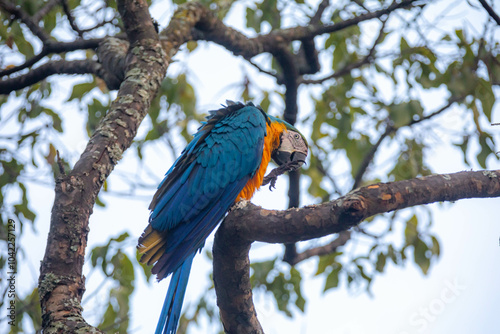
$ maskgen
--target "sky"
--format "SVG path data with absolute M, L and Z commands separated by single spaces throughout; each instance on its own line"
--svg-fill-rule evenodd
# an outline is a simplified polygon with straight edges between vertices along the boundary
M 338 333 L 342 334 L 377 333 L 403 334 L 426 333 L 434 334 L 451 332 L 456 334 L 477 333 L 498 333 L 500 326 L 500 238 L 500 225 L 497 213 L 500 199 L 460 200 L 452 204 L 429 204 L 434 216 L 433 230 L 440 240 L 442 254 L 439 260 L 432 268 L 428 276 L 424 276 L 416 266 L 408 262 L 404 268 L 388 265 L 384 274 L 377 276 L 372 286 L 372 296 L 362 292 L 350 293 L 344 288 L 322 292 L 324 280 L 314 276 L 316 261 L 300 263 L 298 267 L 303 273 L 303 288 L 307 301 L 305 313 L 295 312 L 293 320 L 276 311 L 271 297 L 258 294 L 254 299 L 259 319 L 266 333 Z M 241 82 L 242 67 L 235 57 L 221 48 L 203 43 L 197 52 L 185 57 L 189 58 L 187 65 L 195 78 L 193 83 L 197 88 L 198 107 L 202 110 L 213 109 L 227 99 L 233 99 L 238 95 L 232 85 Z M 126 231 L 138 238 L 147 224 L 149 197 L 132 198 L 104 195 L 106 209 L 96 208 L 90 219 L 89 250 Z M 32 183 L 29 188 L 29 198 L 38 215 L 37 234 L 30 231 L 19 241 L 27 248 L 28 259 L 20 263 L 18 289 L 35 284 L 38 280 L 39 265 L 44 253 L 53 198 L 53 187 Z M 140 278 L 133 297 L 131 333 L 150 333 L 154 330 L 168 284 L 168 280 L 148 285 Z M 55 107 L 64 110 L 64 123 L 69 129 L 63 139 L 66 146 L 82 151 L 86 143 L 83 115 L 75 104 L 60 106 L 54 98 Z M 461 154 L 452 144 L 444 144 L 430 150 L 426 156 L 435 173 L 451 173 L 469 169 L 463 164 Z M 211 283 L 206 279 L 212 264 L 203 256 L 196 256 L 184 304 L 193 304 Z M 286 209 L 286 183 L 282 178 L 273 193 L 263 188 L 252 201 L 269 209 Z M 173 160 L 165 148 L 154 144 L 147 164 L 160 180 Z M 281 252 L 281 246 L 256 243 L 252 249 L 252 259 L 260 259 L 267 255 Z M 127 152 L 114 172 L 129 173 L 138 170 L 132 152 Z M 101 284 L 102 278 L 95 274 L 86 266 L 84 270 L 87 280 L 87 290 L 84 300 Z M 96 297 L 86 303 L 84 316 L 91 320 L 95 318 L 101 295 L 97 292 Z M 168 20 L 171 9 L 156 7 L 151 10 L 163 26 Z M 64 78 L 59 82 L 61 98 L 69 93 L 65 87 L 75 79 Z M 242 9 L 236 8 L 227 22 L 237 27 Z M 193 328 L 192 333 L 210 333 L 211 328 L 202 323 L 202 328 Z M 305 102 L 299 106 L 302 115 L 312 112 L 310 104 Z M 500 122 L 500 111 L 498 103 L 493 110 L 493 121 Z M 489 169 L 500 169 L 498 160 L 489 159 Z M 135 243 L 131 243 L 125 252 L 135 254 Z M 115 177 L 110 181 L 119 188 L 122 181 Z M 305 196 L 301 199 L 304 205 L 313 200 Z M 212 236 L 207 243 L 207 248 L 212 246 Z M 260 84 L 272 85 L 272 80 Z

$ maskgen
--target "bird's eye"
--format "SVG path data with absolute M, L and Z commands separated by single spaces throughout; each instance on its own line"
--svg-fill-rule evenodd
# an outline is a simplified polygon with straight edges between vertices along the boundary
M 295 140 L 296 139 L 300 139 L 300 135 L 296 133 L 294 135 Z

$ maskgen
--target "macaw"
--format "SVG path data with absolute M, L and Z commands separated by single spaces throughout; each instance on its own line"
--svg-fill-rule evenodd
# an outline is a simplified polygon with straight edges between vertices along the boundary
M 296 169 L 303 164 L 308 153 L 308 145 L 303 135 L 295 128 L 286 122 L 267 114 L 259 107 L 251 103 L 244 104 L 227 101 L 227 106 L 210 112 L 206 122 L 203 122 L 194 137 L 168 171 L 159 186 L 149 207 L 151 211 L 148 225 L 139 239 L 138 248 L 142 256 L 140 261 L 149 265 L 154 264 L 152 271 L 159 281 L 171 274 L 172 275 L 155 334 L 175 334 L 193 259 L 197 251 L 201 251 L 206 239 L 222 219 L 233 204 L 242 199 L 249 200 L 262 184 L 266 170 L 271 158 L 279 165 L 295 162 Z

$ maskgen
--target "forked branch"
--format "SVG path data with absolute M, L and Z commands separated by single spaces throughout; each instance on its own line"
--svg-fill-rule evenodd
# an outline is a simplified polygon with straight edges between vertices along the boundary
M 470 198 L 500 197 L 500 170 L 473 172 L 469 171 L 450 174 L 436 175 L 396 182 L 375 184 L 358 189 L 336 200 L 318 205 L 307 206 L 299 209 L 277 210 L 267 210 L 247 202 L 237 204 L 237 209 L 231 211 L 216 233 L 213 250 L 214 260 L 214 280 L 217 296 L 217 301 L 225 330 L 229 333 L 261 333 L 262 329 L 257 319 L 252 299 L 252 292 L 249 278 L 250 268 L 248 254 L 252 242 L 257 241 L 272 243 L 287 243 L 307 240 L 345 231 L 371 216 L 418 205 Z

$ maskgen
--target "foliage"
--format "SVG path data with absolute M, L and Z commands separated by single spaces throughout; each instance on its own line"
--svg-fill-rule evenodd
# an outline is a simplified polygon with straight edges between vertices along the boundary
M 309 199 L 315 202 L 327 201 L 358 186 L 375 182 L 409 179 L 433 173 L 425 156 L 429 148 L 449 137 L 462 152 L 464 161 L 468 166 L 485 168 L 496 158 L 498 143 L 490 126 L 500 77 L 500 46 L 493 36 L 491 22 L 484 21 L 479 33 L 465 27 L 441 30 L 438 23 L 429 24 L 427 19 L 435 7 L 422 5 L 402 12 L 398 17 L 392 15 L 362 23 L 315 39 L 322 68 L 319 73 L 298 78 L 302 92 L 298 100 L 305 106 L 299 115 L 300 128 L 309 129 L 311 156 L 305 175 Z M 62 169 L 68 169 L 79 152 L 60 143 L 60 134 L 69 130 L 63 107 L 55 107 L 50 99 L 57 99 L 67 106 L 78 107 L 85 120 L 85 127 L 89 136 L 99 125 L 115 96 L 100 78 L 87 76 L 74 82 L 68 97 L 61 97 L 53 89 L 54 77 L 0 97 L 0 244 L 6 243 L 6 221 L 14 216 L 21 225 L 20 237 L 27 222 L 35 230 L 38 223 L 36 203 L 29 201 L 29 184 L 35 182 L 53 184 Z M 316 274 L 324 279 L 324 291 L 342 287 L 369 289 L 376 276 L 384 272 L 389 263 L 400 267 L 410 260 L 426 275 L 441 253 L 438 238 L 429 232 L 433 217 L 422 210 L 413 209 L 403 214 L 383 215 L 365 223 L 353 232 L 351 240 L 364 239 L 369 245 L 354 251 L 345 248 L 319 258 Z M 196 75 L 184 68 L 166 79 L 131 150 L 141 164 L 146 165 L 145 148 L 159 142 L 166 143 L 173 156 L 177 155 L 203 117 L 197 107 Z M 90 265 L 111 282 L 99 327 L 107 332 L 126 332 L 129 328 L 130 298 L 133 292 L 138 268 L 150 282 L 150 272 L 120 248 L 132 239 L 127 232 L 91 250 Z M 238 6 L 244 6 L 244 27 L 251 36 L 299 24 L 306 26 L 318 7 L 302 0 L 241 2 L 202 0 L 222 20 Z M 252 264 L 252 286 L 275 299 L 277 308 L 288 316 L 304 311 L 307 296 L 303 295 L 301 285 L 307 278 L 296 267 L 281 265 L 279 256 Z M 9 69 L 41 52 L 40 42 L 19 20 L 2 16 L 0 28 L 0 68 Z M 79 21 L 87 39 L 119 34 L 121 29 L 117 11 L 112 2 L 71 0 L 66 2 L 73 16 L 94 17 L 87 23 Z M 259 85 L 260 78 L 275 73 L 278 82 L 283 71 L 269 54 L 255 61 L 255 65 L 268 71 L 243 77 L 240 87 L 241 98 L 254 100 L 268 110 L 281 109 L 285 97 L 280 86 L 267 87 Z M 322 23 L 336 23 L 390 3 L 386 1 L 335 1 L 322 15 Z M 67 25 L 68 13 L 58 5 L 41 18 L 41 26 L 52 39 L 64 34 L 75 40 L 79 35 Z M 198 322 L 200 314 L 217 323 L 218 317 L 214 303 L 203 298 L 188 310 L 181 320 L 181 328 Z M 18 318 L 21 330 L 30 320 L 34 329 L 40 328 L 40 310 L 36 308 L 36 289 L 19 299 L 24 307 Z M 33 15 L 45 5 L 41 0 L 17 1 L 28 14 Z M 94 59 L 93 51 L 77 51 L 57 55 L 65 59 Z M 204 52 L 192 41 L 177 60 L 182 63 L 190 52 Z M 404 226 L 403 242 L 397 242 L 394 225 Z M 440 105 L 429 105 L 427 97 L 435 94 L 441 97 Z M 241 58 L 242 68 L 249 72 L 254 68 Z M 461 120 L 449 127 L 446 121 L 449 117 Z M 301 52 L 298 42 L 291 47 L 294 54 Z M 1 254 L 0 263 L 5 271 L 5 255 Z M 106 182 L 103 192 L 114 192 Z M 139 181 L 128 179 L 130 183 L 140 186 Z M 347 166 L 342 172 L 334 166 Z

